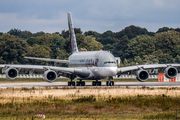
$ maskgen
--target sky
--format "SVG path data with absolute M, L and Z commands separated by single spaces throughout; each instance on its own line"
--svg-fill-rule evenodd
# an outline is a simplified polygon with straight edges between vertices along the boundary
M 7 33 L 11 29 L 17 28 L 22 31 L 27 30 L 33 33 L 42 31 L 47 33 L 62 32 L 62 30 L 68 30 L 67 12 L 71 12 L 74 26 L 76 28 L 80 28 L 83 32 L 91 30 L 101 33 L 106 32 L 108 29 L 114 32 L 118 32 L 127 27 L 131 25 L 140 26 L 138 27 L 146 28 L 148 31 L 155 32 L 160 28 L 165 27 L 180 28 L 180 0 L 0 0 L 0 32 Z

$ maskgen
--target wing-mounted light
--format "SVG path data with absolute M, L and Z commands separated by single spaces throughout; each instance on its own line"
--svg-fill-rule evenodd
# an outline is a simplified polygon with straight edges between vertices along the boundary
M 165 76 L 170 79 L 171 79 L 175 77 L 176 77 L 178 72 L 176 68 L 172 66 L 168 66 L 170 67 L 167 67 L 164 71 Z
M 7 68 L 4 73 L 6 74 L 6 78 L 11 80 L 15 79 L 18 75 L 18 70 L 15 68 L 10 68 L 12 67 L 8 68 Z
M 52 70 L 47 70 L 45 71 L 43 77 L 44 75 L 44 80 L 48 82 L 54 82 L 56 80 L 57 76 L 56 72 Z
M 141 69 L 136 72 L 136 76 L 137 80 L 141 82 L 146 82 L 144 81 L 148 80 L 149 77 L 149 73 L 145 70 Z

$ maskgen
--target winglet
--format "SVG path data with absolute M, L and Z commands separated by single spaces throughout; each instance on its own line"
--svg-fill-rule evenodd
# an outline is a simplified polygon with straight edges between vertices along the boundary
M 72 55 L 74 52 L 78 52 L 78 50 L 75 36 L 74 29 L 72 21 L 71 13 L 69 13 L 71 12 L 67 13 L 68 19 L 69 33 L 70 38 L 71 50 Z

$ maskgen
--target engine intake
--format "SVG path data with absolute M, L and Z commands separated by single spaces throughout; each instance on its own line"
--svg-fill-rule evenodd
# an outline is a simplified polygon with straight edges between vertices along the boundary
M 164 72 L 165 76 L 170 79 L 171 79 L 177 76 L 178 71 L 177 70 L 175 67 L 170 66 L 168 67 L 164 70 Z
M 43 77 L 44 75 L 44 80 L 48 82 L 54 82 L 56 80 L 57 76 L 56 72 L 52 70 L 47 70 L 46 72 L 45 70 Z
M 4 73 L 6 74 L 6 78 L 11 80 L 15 79 L 18 75 L 18 70 L 15 68 L 10 68 L 6 69 Z
M 146 82 L 144 81 L 148 80 L 149 76 L 149 73 L 145 70 L 141 69 L 143 70 L 138 70 L 136 73 L 136 77 L 138 81 L 142 82 Z

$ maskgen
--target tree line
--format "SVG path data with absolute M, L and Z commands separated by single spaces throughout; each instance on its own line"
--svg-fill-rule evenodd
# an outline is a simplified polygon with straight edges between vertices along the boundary
M 115 56 L 121 58 L 121 66 L 126 66 L 138 64 L 166 63 L 180 63 L 180 28 L 175 28 L 177 29 L 167 27 L 159 28 L 157 32 L 150 32 L 145 28 L 138 27 L 133 25 L 131 25 L 118 32 L 113 32 L 109 30 L 103 33 L 99 33 L 95 31 L 88 31 L 84 32 L 79 28 L 75 28 L 76 39 L 79 51 L 91 51 L 98 50 L 102 49 L 111 52 Z M 34 60 L 24 59 L 24 56 L 41 57 L 45 58 L 60 59 L 67 59 L 70 54 L 70 50 L 69 31 L 62 30 L 61 33 L 57 32 L 53 33 L 48 33 L 42 32 L 32 33 L 26 30 L 22 31 L 19 29 L 14 28 L 5 33 L 0 32 L 0 64 L 42 64 L 49 65 L 66 66 L 66 64 L 49 62 L 42 61 L 38 60 Z

